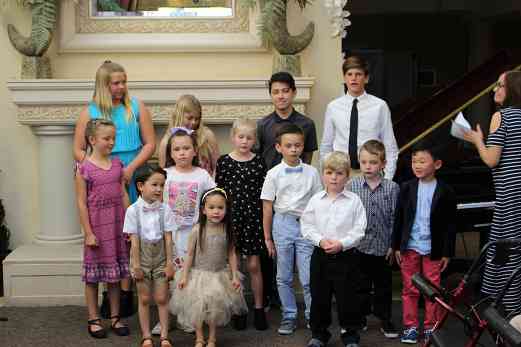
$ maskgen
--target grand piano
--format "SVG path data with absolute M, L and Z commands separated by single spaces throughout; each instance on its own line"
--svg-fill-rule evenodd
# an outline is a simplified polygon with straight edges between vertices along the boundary
M 473 243 L 472 248 L 478 248 L 486 242 L 492 217 L 495 196 L 492 179 L 491 170 L 483 164 L 473 146 L 450 136 L 450 121 L 461 111 L 470 114 L 474 103 L 485 98 L 491 99 L 492 88 L 499 75 L 506 70 L 521 69 L 521 52 L 516 50 L 504 50 L 465 75 L 460 79 L 441 89 L 430 97 L 415 103 L 407 102 L 392 109 L 394 130 L 400 151 L 395 180 L 399 183 L 414 176 L 410 167 L 411 149 L 417 141 L 430 141 L 442 155 L 443 165 L 437 175 L 452 186 L 456 193 L 458 206 L 457 221 L 457 235 L 453 236 L 458 239 L 466 257 L 455 257 L 448 272 L 463 272 L 468 264 L 468 254 L 475 254 L 479 249 L 469 250 L 465 238 L 466 232 L 479 233 L 479 243 Z M 480 122 L 482 129 L 488 129 L 489 118 Z M 491 115 L 494 110 L 492 104 L 487 113 Z M 474 126 L 477 120 L 469 119 Z

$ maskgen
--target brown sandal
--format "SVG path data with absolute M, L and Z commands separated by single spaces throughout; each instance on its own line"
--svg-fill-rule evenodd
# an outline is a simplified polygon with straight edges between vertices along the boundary
M 209 347 L 216 347 L 216 341 L 215 339 L 213 340 L 208 340 L 208 342 L 206 346 Z
M 172 347 L 172 345 L 171 340 L 167 337 L 160 337 L 160 347 Z M 168 344 L 164 344 L 165 341 Z
M 150 337 L 143 337 L 141 341 L 141 347 L 154 347 L 153 339 L 149 336 Z M 146 341 L 150 341 L 150 343 L 145 344 Z
M 194 347 L 204 347 L 205 345 L 205 341 L 203 340 L 196 340 L 195 343 Z

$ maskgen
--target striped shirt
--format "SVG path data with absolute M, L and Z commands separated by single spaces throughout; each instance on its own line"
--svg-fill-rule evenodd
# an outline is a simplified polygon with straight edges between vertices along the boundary
M 496 195 L 495 206 L 491 229 L 489 235 L 489 241 L 504 239 L 521 238 L 521 179 L 521 122 L 521 109 L 515 108 L 503 108 L 501 112 L 501 120 L 499 128 L 488 136 L 487 146 L 494 146 L 502 148 L 500 160 L 497 166 L 492 170 Z M 488 250 L 482 284 L 481 292 L 488 295 L 497 295 L 503 288 L 510 275 L 521 266 L 521 254 L 512 254 L 506 263 L 499 265 L 493 262 L 496 250 L 494 246 Z M 521 276 L 516 276 L 506 292 L 502 302 L 507 312 L 521 313 Z
M 391 246 L 391 237 L 393 229 L 395 212 L 399 192 L 399 188 L 398 184 L 390 180 L 383 178 L 378 186 L 373 191 L 369 186 L 363 176 L 359 176 L 352 179 L 348 184 L 348 189 L 359 196 L 366 210 L 367 220 L 367 226 L 364 237 L 357 248 L 360 252 L 371 255 L 380 256 L 384 256 Z

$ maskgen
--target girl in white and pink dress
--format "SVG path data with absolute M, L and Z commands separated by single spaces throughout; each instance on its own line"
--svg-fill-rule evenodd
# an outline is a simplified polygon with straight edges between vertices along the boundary
M 215 182 L 207 171 L 198 166 L 198 162 L 195 132 L 190 129 L 179 127 L 171 130 L 172 133 L 167 144 L 165 168 L 167 175 L 163 196 L 163 200 L 171 209 L 175 217 L 175 224 L 179 227 L 174 236 L 175 250 L 174 254 L 176 267 L 181 270 L 187 251 L 188 237 L 193 225 L 197 223 L 199 216 L 199 201 L 203 193 L 209 189 L 215 187 Z

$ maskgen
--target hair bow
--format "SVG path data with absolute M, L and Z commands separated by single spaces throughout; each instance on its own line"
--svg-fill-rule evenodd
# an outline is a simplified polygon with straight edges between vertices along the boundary
M 217 191 L 223 194 L 226 200 L 228 199 L 226 191 L 224 189 L 217 187 L 215 187 L 211 189 L 204 193 L 202 197 L 202 201 L 204 202 L 206 198 L 209 194 Z
M 174 135 L 178 132 L 181 131 L 186 132 L 190 137 L 194 131 L 194 130 L 186 128 L 187 127 L 175 127 L 171 129 L 171 134 Z

